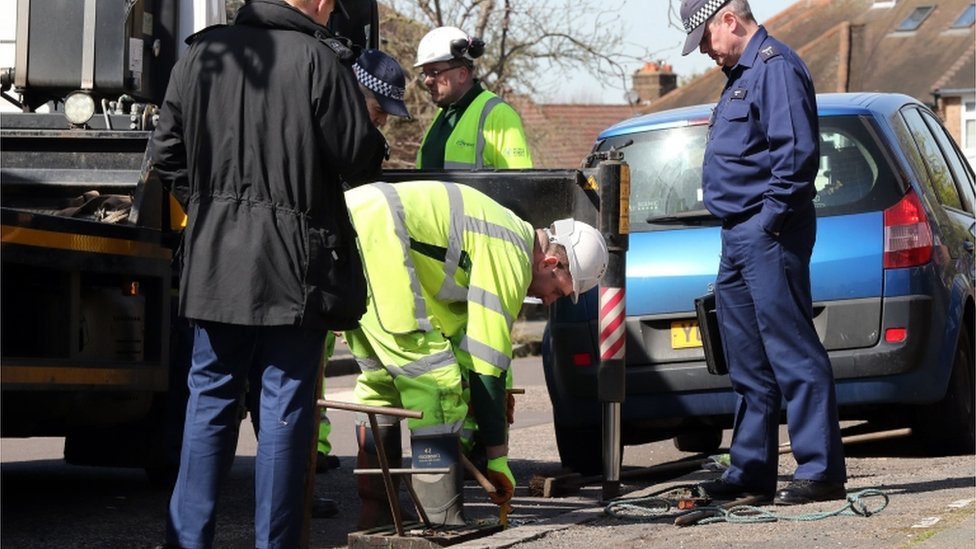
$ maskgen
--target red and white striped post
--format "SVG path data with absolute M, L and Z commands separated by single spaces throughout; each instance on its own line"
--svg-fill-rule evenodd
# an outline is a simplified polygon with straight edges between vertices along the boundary
M 599 301 L 600 311 L 599 315 L 600 337 L 600 355 L 601 361 L 620 359 L 624 359 L 625 343 L 625 332 L 624 328 L 625 312 L 625 288 L 613 287 L 601 287 Z
M 600 202 L 600 230 L 608 244 L 609 258 L 607 272 L 601 283 L 599 293 L 599 338 L 600 360 L 598 371 L 598 396 L 603 405 L 603 466 L 604 472 L 603 499 L 608 500 L 620 495 L 621 440 L 620 409 L 625 397 L 626 316 L 625 309 L 626 266 L 625 259 L 629 238 L 629 203 L 630 181 L 629 166 L 622 161 L 623 156 L 620 152 L 611 150 L 604 161 L 599 164 L 597 172 Z

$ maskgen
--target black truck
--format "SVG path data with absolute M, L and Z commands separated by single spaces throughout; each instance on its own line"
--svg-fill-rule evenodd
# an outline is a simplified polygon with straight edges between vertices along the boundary
M 173 266 L 184 213 L 154 177 L 147 147 L 171 67 L 179 55 L 181 30 L 193 0 L 16 0 L 15 66 L 0 68 L 0 100 L 9 112 L 0 112 L 0 211 L 2 244 L 0 282 L 0 395 L 3 437 L 65 436 L 65 460 L 77 464 L 144 467 L 154 481 L 168 480 L 178 461 L 190 343 L 187 322 L 176 315 L 177 273 Z M 481 188 L 538 226 L 569 214 L 595 224 L 597 215 L 596 172 L 569 169 L 498 172 L 386 172 L 385 180 L 428 179 L 454 180 Z M 329 25 L 360 46 L 378 43 L 377 5 L 371 2 L 344 2 L 349 11 L 335 14 Z M 212 0 L 209 13 L 221 15 L 225 3 Z

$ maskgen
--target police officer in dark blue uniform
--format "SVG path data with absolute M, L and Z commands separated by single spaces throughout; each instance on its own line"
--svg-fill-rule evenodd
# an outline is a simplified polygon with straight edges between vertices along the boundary
M 794 504 L 845 498 L 846 475 L 831 364 L 813 326 L 809 263 L 816 235 L 815 180 L 819 163 L 819 134 L 815 91 L 808 69 L 797 55 L 756 23 L 747 0 L 683 0 L 680 12 L 687 35 L 683 56 L 698 48 L 722 66 L 728 80 L 712 116 L 703 166 L 702 184 L 706 209 L 722 220 L 722 255 L 715 289 L 718 317 L 732 385 L 738 396 L 730 466 L 721 479 L 703 484 L 702 489 L 715 499 L 733 499 L 746 494 L 773 497 L 776 504 Z M 779 409 L 784 398 L 792 450 L 798 464 L 792 483 L 776 493 Z

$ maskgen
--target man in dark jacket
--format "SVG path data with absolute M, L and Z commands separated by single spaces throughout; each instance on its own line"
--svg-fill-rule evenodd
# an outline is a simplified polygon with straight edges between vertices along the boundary
M 189 216 L 181 247 L 180 313 L 194 323 L 194 345 L 180 470 L 170 503 L 167 544 L 194 549 L 212 547 L 217 494 L 235 452 L 239 426 L 238 405 L 249 370 L 257 369 L 260 380 L 260 437 L 256 459 L 255 545 L 259 548 L 293 548 L 300 544 L 305 473 L 312 445 L 316 375 L 327 331 L 355 328 L 365 308 L 365 282 L 340 182 L 359 183 L 378 175 L 386 148 L 384 138 L 371 123 L 351 67 L 355 55 L 324 28 L 337 0 L 253 0 L 240 9 L 233 24 L 198 33 L 182 59 L 174 66 L 153 143 L 155 166 L 166 186 L 175 193 Z

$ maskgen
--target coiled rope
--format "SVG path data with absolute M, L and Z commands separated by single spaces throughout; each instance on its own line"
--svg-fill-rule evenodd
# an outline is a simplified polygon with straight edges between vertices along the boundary
M 766 523 L 780 521 L 814 521 L 841 515 L 851 515 L 870 517 L 882 511 L 889 504 L 889 495 L 878 489 L 871 488 L 848 494 L 844 505 L 832 511 L 798 514 L 782 514 L 766 508 L 749 505 L 738 505 L 727 509 L 720 506 L 710 505 L 699 506 L 677 513 L 670 513 L 674 506 L 671 501 L 656 494 L 639 498 L 618 498 L 609 502 L 605 509 L 606 514 L 615 518 L 632 521 L 655 521 L 665 517 L 676 518 L 687 514 L 703 512 L 713 514 L 698 521 L 698 525 L 722 522 L 745 524 L 754 523 Z

